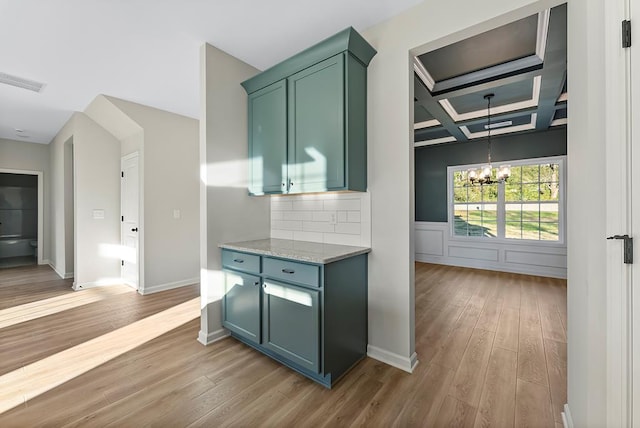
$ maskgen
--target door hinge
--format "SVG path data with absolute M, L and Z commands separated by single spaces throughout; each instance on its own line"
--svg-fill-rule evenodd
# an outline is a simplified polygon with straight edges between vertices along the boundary
M 609 240 L 615 239 L 618 240 L 624 240 L 624 264 L 633 264 L 633 238 L 626 234 L 624 235 L 615 235 L 606 238 Z
M 124 216 L 121 216 L 121 222 L 125 221 L 124 220 Z
M 122 170 L 121 174 L 121 178 L 124 178 L 124 173 Z
M 124 260 L 121 260 L 121 266 L 124 266 Z
M 631 21 L 629 20 L 623 20 L 622 23 L 622 46 L 623 48 L 627 48 L 631 47 Z

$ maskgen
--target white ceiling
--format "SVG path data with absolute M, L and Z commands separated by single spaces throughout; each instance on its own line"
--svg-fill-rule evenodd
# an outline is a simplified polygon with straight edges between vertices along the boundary
M 0 84 L 0 137 L 48 144 L 75 110 L 80 112 L 99 94 L 106 94 L 196 118 L 199 114 L 199 48 L 205 41 L 263 70 L 350 25 L 360 31 L 421 2 L 420 0 L 80 0 L 0 0 L 0 72 L 46 83 L 42 94 Z M 24 130 L 21 137 L 16 128 Z

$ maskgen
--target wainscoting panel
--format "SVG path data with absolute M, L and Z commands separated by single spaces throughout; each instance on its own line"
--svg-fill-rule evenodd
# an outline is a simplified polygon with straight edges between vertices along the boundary
M 567 246 L 552 243 L 522 242 L 501 241 L 495 242 L 484 240 L 470 240 L 451 237 L 449 223 L 443 222 L 415 222 L 415 235 L 416 261 L 440 264 L 535 275 L 559 278 L 567 278 Z
M 416 253 L 437 256 L 444 256 L 444 232 L 440 230 L 422 230 L 416 229 L 416 238 L 415 242 L 416 248 Z

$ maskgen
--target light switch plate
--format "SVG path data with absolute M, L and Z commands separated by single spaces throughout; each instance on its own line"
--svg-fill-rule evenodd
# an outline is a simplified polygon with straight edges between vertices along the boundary
M 181 217 L 181 211 L 178 209 L 174 209 L 173 212 L 173 218 L 176 219 L 180 219 Z

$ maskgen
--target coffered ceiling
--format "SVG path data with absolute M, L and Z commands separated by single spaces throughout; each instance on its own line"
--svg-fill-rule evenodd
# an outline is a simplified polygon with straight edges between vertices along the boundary
M 491 104 L 491 135 L 541 131 L 557 126 L 567 126 L 567 102 L 566 61 L 567 53 L 566 8 L 565 4 L 424 54 L 414 58 L 414 77 L 415 111 L 414 115 L 415 145 L 420 146 L 486 138 L 488 134 L 486 94 L 494 94 Z

